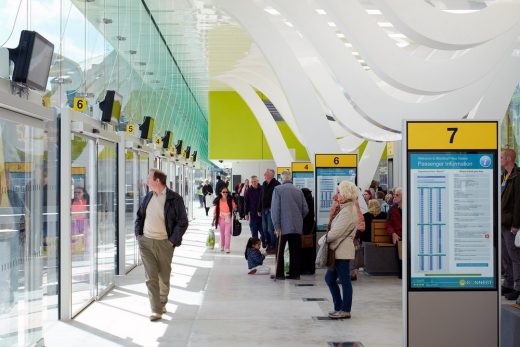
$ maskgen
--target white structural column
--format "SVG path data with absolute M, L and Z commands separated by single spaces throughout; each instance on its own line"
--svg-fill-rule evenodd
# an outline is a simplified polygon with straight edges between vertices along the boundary
M 269 145 L 272 154 L 277 166 L 290 166 L 291 162 L 294 161 L 277 125 L 275 121 L 267 108 L 260 98 L 256 93 L 252 87 L 240 79 L 232 76 L 223 75 L 216 78 L 220 81 L 227 84 L 232 88 L 236 90 L 249 107 L 259 123 L 265 135 L 266 140 Z
M 346 153 L 354 152 L 363 142 L 364 140 L 354 136 L 347 136 L 337 140 L 341 150 Z
M 311 83 L 307 78 L 293 52 L 288 48 L 286 43 L 267 18 L 267 14 L 260 8 L 250 1 L 216 0 L 216 4 L 235 18 L 244 28 L 262 51 L 278 78 L 293 112 L 305 146 L 310 158 L 314 158 L 314 153 L 333 153 L 339 151 L 339 147 L 333 134 L 325 119 L 325 114 L 318 100 Z
M 387 19 L 402 33 L 416 42 L 440 49 L 453 49 L 453 46 L 466 47 L 474 46 L 493 39 L 509 30 L 520 21 L 520 1 L 494 1 L 488 7 L 472 13 L 460 14 L 447 13 L 439 10 L 430 5 L 426 1 L 406 0 L 373 0 L 376 5 L 384 14 Z
M 385 147 L 386 143 L 382 142 L 377 142 L 369 141 L 358 164 L 358 178 L 357 182 L 358 186 L 364 189 L 369 187 L 372 180 L 379 165 L 381 157 Z
M 384 29 L 379 26 L 375 18 L 367 13 L 358 1 L 326 0 L 320 2 L 330 10 L 330 16 L 356 49 L 367 62 L 370 67 L 386 82 L 400 89 L 413 93 L 440 93 L 447 92 L 467 86 L 479 80 L 493 69 L 502 57 L 510 51 L 511 45 L 519 31 L 519 27 L 515 26 L 507 32 L 493 39 L 467 50 L 464 54 L 456 54 L 456 49 L 461 47 L 452 47 L 451 58 L 439 59 L 432 59 L 428 56 L 424 57 L 419 57 L 408 51 L 397 47 L 396 42 L 387 35 Z
M 276 108 L 286 122 L 289 127 L 299 141 L 303 143 L 300 131 L 296 124 L 295 118 L 281 89 L 273 79 L 272 81 L 269 77 L 263 76 L 255 70 L 244 67 L 240 67 L 233 70 L 232 75 L 241 76 L 251 85 L 266 95 Z

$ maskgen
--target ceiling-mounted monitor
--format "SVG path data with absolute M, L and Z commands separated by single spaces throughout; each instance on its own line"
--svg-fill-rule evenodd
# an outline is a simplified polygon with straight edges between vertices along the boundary
M 145 139 L 150 141 L 152 140 L 154 124 L 154 120 L 152 117 L 146 116 L 145 115 L 143 122 L 139 127 L 140 131 L 141 131 L 140 138 Z
M 162 139 L 162 148 L 167 149 L 168 149 L 172 146 L 173 138 L 173 133 L 170 131 L 165 131 L 165 135 Z
M 190 157 L 191 147 L 192 146 L 187 146 L 185 152 L 185 158 L 188 159 Z
M 175 146 L 176 150 L 176 154 L 179 155 L 181 154 L 182 150 L 183 140 L 178 140 L 176 145 Z
M 42 91 L 46 89 L 54 48 L 54 45 L 35 31 L 22 30 L 18 47 L 13 49 L 9 48 L 9 58 L 14 64 L 14 68 L 12 76 L 12 80 L 26 85 L 30 88 Z
M 195 162 L 197 158 L 197 155 L 198 151 L 196 150 L 194 150 L 192 157 L 192 161 Z
M 122 96 L 116 92 L 112 90 L 107 90 L 104 101 L 100 102 L 99 106 L 102 111 L 102 115 L 101 120 L 104 122 L 111 123 L 116 126 L 119 124 L 121 112 L 122 104 Z

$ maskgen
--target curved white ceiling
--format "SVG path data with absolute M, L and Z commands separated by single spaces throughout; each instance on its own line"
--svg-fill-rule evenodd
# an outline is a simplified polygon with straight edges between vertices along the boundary
M 520 2 L 516 0 L 510 1 L 494 1 L 487 7 L 481 10 L 469 13 L 458 14 L 441 11 L 423 1 L 409 0 L 372 0 L 383 13 L 385 17 L 401 32 L 415 41 L 428 46 L 440 49 L 451 49 L 468 48 L 496 38 L 509 30 L 520 22 Z

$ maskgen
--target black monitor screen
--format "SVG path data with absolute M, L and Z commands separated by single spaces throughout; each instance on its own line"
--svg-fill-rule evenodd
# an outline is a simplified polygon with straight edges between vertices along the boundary
M 46 90 L 48 77 L 54 49 L 54 45 L 36 32 L 24 30 L 21 33 L 19 45 L 17 48 L 9 49 L 10 60 L 14 61 L 13 81 L 26 84 L 28 87 L 39 90 Z
M 122 103 L 122 96 L 116 92 L 112 90 L 107 90 L 104 101 L 100 102 L 100 107 L 102 111 L 102 115 L 101 119 L 102 121 L 111 123 L 117 126 L 119 123 L 121 111 Z
M 46 88 L 51 63 L 52 59 L 54 46 L 49 44 L 49 42 L 39 35 L 36 35 L 34 41 L 27 79 L 27 84 L 31 87 L 41 90 L 45 90 Z

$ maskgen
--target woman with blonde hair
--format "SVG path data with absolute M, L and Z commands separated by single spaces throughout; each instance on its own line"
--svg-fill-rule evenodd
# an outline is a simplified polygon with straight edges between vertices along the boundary
M 365 220 L 365 230 L 361 237 L 362 242 L 371 242 L 371 227 L 372 221 L 377 219 L 386 220 L 387 216 L 387 213 L 381 211 L 381 205 L 378 199 L 371 199 L 368 203 L 368 212 L 363 215 Z
M 339 211 L 333 219 L 330 225 L 330 229 L 327 234 L 327 242 L 330 252 L 335 252 L 335 260 L 333 265 L 326 271 L 325 280 L 331 293 L 334 305 L 334 311 L 329 312 L 329 317 L 333 319 L 339 319 L 350 318 L 350 314 L 352 303 L 352 285 L 350 277 L 350 262 L 355 256 L 355 249 L 353 241 L 356 234 L 358 219 L 357 208 L 355 202 L 358 197 L 358 190 L 356 186 L 350 182 L 346 181 L 342 181 L 338 187 L 338 192 L 336 199 L 339 204 Z M 343 295 L 341 295 L 337 279 L 341 282 Z

